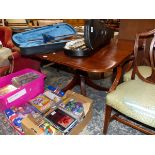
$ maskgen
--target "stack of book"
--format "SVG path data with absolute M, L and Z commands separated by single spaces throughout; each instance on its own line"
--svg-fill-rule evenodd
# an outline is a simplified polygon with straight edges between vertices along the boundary
M 38 112 L 45 113 L 51 109 L 51 108 L 53 109 L 57 107 L 61 101 L 61 96 L 55 93 L 50 90 L 46 90 L 44 93 L 37 96 L 33 99 L 29 101 L 31 105 L 32 105 L 38 110 L 40 111 Z
M 16 131 L 20 134 L 24 134 L 23 128 L 22 127 L 22 123 L 21 123 L 24 118 L 25 118 L 30 114 L 34 117 L 36 118 L 40 116 L 40 114 L 35 111 L 31 105 L 27 104 L 24 105 L 19 107 L 13 107 L 5 110 L 4 112 L 8 120 L 8 121 L 12 127 L 16 129 Z
M 31 72 L 15 77 L 12 78 L 12 84 L 17 87 L 19 87 L 32 81 L 38 78 L 39 76 L 39 75 L 33 72 Z
M 85 116 L 84 111 L 83 103 L 80 102 L 74 99 L 70 98 L 68 98 L 64 99 L 59 105 L 59 108 L 70 115 L 75 118 L 79 121 L 81 121 L 84 117 Z
M 61 101 L 61 97 L 56 94 L 53 92 L 49 90 L 48 90 L 43 93 L 43 94 L 55 103 L 55 105 L 59 102 Z

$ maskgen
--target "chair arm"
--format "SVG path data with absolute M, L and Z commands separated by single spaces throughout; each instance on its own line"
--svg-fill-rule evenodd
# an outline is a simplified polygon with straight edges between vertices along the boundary
M 115 90 L 121 79 L 122 75 L 122 66 L 120 65 L 121 66 L 117 66 L 116 70 L 117 68 L 117 71 L 116 76 L 113 83 L 112 84 L 112 85 L 109 90 L 108 92 L 110 92 L 114 90 Z
M 8 40 L 6 44 L 6 47 L 11 49 L 15 46 L 12 41 L 13 40 Z
M 20 52 L 20 49 L 13 44 L 12 40 L 9 40 L 6 45 L 6 47 L 11 49 L 13 51 L 11 52 L 16 52 L 16 51 Z
M 21 57 L 21 56 L 20 52 L 13 52 L 13 57 L 11 56 L 9 57 L 10 61 L 12 59 L 17 59 Z
M 131 55 L 126 59 L 125 60 L 122 64 L 123 68 L 123 71 L 124 73 L 129 71 L 133 66 L 135 57 L 134 56 L 133 54 Z
M 131 56 L 124 60 L 124 62 L 118 66 L 117 66 L 116 70 L 117 68 L 116 75 L 116 76 L 113 83 L 112 84 L 112 85 L 109 90 L 110 93 L 111 91 L 115 90 L 122 78 L 122 77 L 124 70 L 125 67 L 125 71 L 130 70 L 134 63 L 134 55 L 131 55 Z M 125 66 L 126 65 L 128 66 Z
M 12 52 L 15 53 L 13 52 L 18 52 L 20 55 L 20 48 L 19 48 L 15 46 L 12 48 Z
M 19 61 L 15 59 L 20 59 L 21 58 L 21 54 L 18 52 L 13 52 L 13 54 L 8 57 L 9 63 L 10 61 L 10 66 L 9 73 L 12 73 L 14 71 L 14 67 L 15 61 Z

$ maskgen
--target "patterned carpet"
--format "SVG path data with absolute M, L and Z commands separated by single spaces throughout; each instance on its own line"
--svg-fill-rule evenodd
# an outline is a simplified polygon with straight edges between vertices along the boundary
M 103 91 L 98 91 L 92 88 L 88 87 L 86 87 L 87 95 L 89 98 L 93 99 L 93 117 L 92 119 L 85 128 L 80 134 L 81 135 L 102 135 L 104 114 L 105 103 L 105 99 L 106 93 Z M 69 70 L 64 69 L 62 70 L 60 66 L 59 72 L 55 67 L 47 67 L 46 69 L 42 69 L 42 73 L 43 71 L 47 76 L 46 80 L 45 81 L 45 87 L 48 85 L 58 86 L 61 88 L 63 88 L 72 78 L 73 74 L 68 71 Z M 126 126 L 114 120 L 110 123 L 109 129 L 107 134 L 110 135 L 142 135 L 142 133 L 136 130 Z M 16 134 L 12 128 L 10 126 L 7 121 L 5 117 L 1 112 L 0 114 L 0 134 L 3 135 L 12 135 Z M 94 80 L 94 82 L 103 86 L 110 86 L 111 82 L 110 81 L 110 77 L 106 77 L 108 78 L 98 80 Z M 77 87 L 74 87 L 73 91 L 80 93 L 80 91 L 79 86 L 75 86 Z

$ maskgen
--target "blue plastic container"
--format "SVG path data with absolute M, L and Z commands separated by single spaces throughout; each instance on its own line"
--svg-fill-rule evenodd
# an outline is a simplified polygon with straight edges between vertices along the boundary
M 45 53 L 54 52 L 63 49 L 65 45 L 69 40 L 66 39 L 73 36 L 77 34 L 76 33 L 75 29 L 70 25 L 66 23 L 60 23 L 58 24 L 57 24 L 46 26 L 39 28 L 34 29 L 13 35 L 12 39 L 13 41 L 21 50 L 22 55 L 32 55 Z

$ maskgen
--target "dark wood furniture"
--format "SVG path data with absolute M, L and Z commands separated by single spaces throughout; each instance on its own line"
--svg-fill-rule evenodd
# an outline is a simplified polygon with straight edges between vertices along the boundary
M 63 19 L 64 22 L 69 24 L 73 26 L 84 26 L 85 22 L 85 19 Z
M 135 40 L 136 35 L 137 33 L 141 33 L 146 31 L 151 30 L 155 28 L 155 19 L 122 19 L 120 20 L 119 35 L 119 39 L 134 40 Z
M 135 41 L 136 35 L 136 34 L 148 31 L 149 30 L 151 30 L 155 28 L 155 19 L 120 19 L 119 34 L 118 39 L 122 39 Z M 137 61 L 139 62 L 136 62 L 140 65 L 145 65 L 145 62 L 142 61 L 144 56 L 146 56 L 145 53 L 141 53 L 139 54 L 138 52 L 138 57 Z
M 131 78 L 134 79 L 136 74 L 141 80 L 142 80 L 149 83 L 154 84 L 155 84 L 155 52 L 154 48 L 155 44 L 155 29 L 147 32 L 146 32 L 138 34 L 137 33 L 135 43 L 134 50 L 134 54 L 135 58 L 133 71 L 132 76 Z M 144 53 L 148 53 L 150 55 L 147 57 L 143 57 L 144 61 L 150 66 L 152 71 L 151 76 L 147 77 L 148 78 L 143 77 L 143 76 L 138 69 L 137 60 L 137 58 L 138 60 L 137 55 L 139 51 L 138 49 L 139 47 L 139 43 L 142 49 L 143 49 Z
M 147 91 L 149 91 L 149 94 L 152 94 L 152 98 L 147 96 L 145 90 L 148 82 L 149 83 L 153 85 L 148 85 L 152 88 L 155 83 L 155 52 L 154 48 L 155 42 L 155 29 L 153 30 L 142 33 L 136 35 L 135 43 L 134 48 L 134 62 L 133 69 L 131 77 L 132 81 L 137 81 L 133 79 L 135 79 L 135 75 L 137 75 L 140 80 L 144 81 L 144 87 L 141 88 L 143 93 L 140 94 L 145 102 L 147 103 L 138 104 L 139 100 L 135 100 L 135 96 L 133 101 L 132 97 L 128 98 L 128 104 L 130 104 L 134 103 L 134 110 L 138 113 L 135 120 L 135 116 L 133 119 L 133 115 L 131 112 L 127 115 L 132 121 L 127 120 L 119 116 L 122 114 L 126 115 L 124 110 L 124 114 L 122 111 L 112 115 L 111 114 L 114 109 L 119 111 L 118 104 L 117 104 L 117 108 L 113 108 L 112 106 L 106 105 L 104 127 L 103 133 L 106 134 L 107 132 L 108 127 L 111 120 L 114 119 L 126 125 L 136 129 L 146 134 L 155 134 L 154 130 L 153 131 L 153 132 L 147 128 L 144 128 L 139 126 L 132 122 L 133 121 L 138 123 L 139 122 L 146 127 L 148 127 L 155 128 L 152 121 L 145 121 L 149 119 L 148 118 L 147 115 L 154 118 L 152 114 L 154 110 L 153 109 L 154 106 L 150 100 L 154 101 L 154 89 L 150 89 L 148 87 Z M 146 51 L 149 55 L 149 57 L 143 57 L 144 60 L 152 70 L 150 76 L 146 77 L 145 78 L 139 70 L 139 68 L 137 62 L 137 57 L 139 54 L 146 53 Z M 121 74 L 121 68 L 119 68 L 119 73 L 115 80 L 116 81 L 112 86 L 109 92 L 111 92 L 115 90 L 120 80 Z M 128 82 L 124 82 L 124 87 L 126 86 L 128 91 L 129 91 L 129 87 Z M 142 117 L 144 118 L 140 119 L 142 113 L 143 113 Z M 120 101 L 124 104 L 125 101 Z M 125 94 L 123 98 L 126 98 Z M 128 92 L 131 93 L 135 93 L 133 92 Z M 150 91 L 148 90 L 152 90 L 152 92 Z M 129 108 L 131 109 L 130 105 Z M 132 88 L 135 89 L 135 88 L 136 87 Z M 139 97 L 138 95 L 137 98 Z M 119 101 L 116 102 L 118 103 Z
M 76 70 L 76 74 L 74 76 L 72 80 L 63 90 L 64 91 L 69 90 L 67 89 L 72 89 L 74 86 L 79 84 L 81 88 L 81 93 L 86 96 L 86 92 L 85 85 L 86 84 L 96 89 L 109 91 L 107 90 L 110 90 L 108 88 L 104 88 L 93 83 L 88 77 L 81 73 L 81 71 L 85 73 L 87 72 L 96 73 L 102 73 L 110 71 L 113 69 L 118 67 L 122 63 L 132 54 L 133 50 L 133 43 L 132 41 L 120 40 L 116 40 L 111 42 L 111 44 L 107 45 L 108 46 L 102 48 L 97 51 L 92 55 L 88 57 L 78 58 L 70 57 L 65 55 L 63 51 L 59 51 L 55 53 L 44 54 L 40 55 L 36 55 L 35 57 L 57 63 L 63 65 L 68 66 Z

